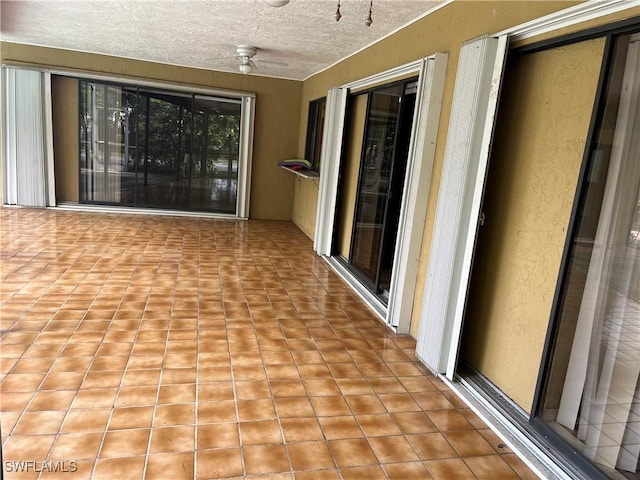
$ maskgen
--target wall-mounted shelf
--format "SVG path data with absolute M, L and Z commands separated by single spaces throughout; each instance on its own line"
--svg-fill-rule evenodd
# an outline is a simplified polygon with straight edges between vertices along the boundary
M 319 178 L 319 172 L 313 171 L 315 170 L 305 169 L 298 169 L 300 170 L 293 169 L 289 167 L 280 165 L 280 168 L 293 173 L 303 178 L 311 178 L 309 179 Z

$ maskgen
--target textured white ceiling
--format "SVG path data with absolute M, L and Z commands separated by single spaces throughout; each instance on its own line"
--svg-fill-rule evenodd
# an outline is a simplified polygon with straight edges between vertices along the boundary
M 369 0 L 341 0 L 342 19 L 337 23 L 334 17 L 337 0 L 293 0 L 284 7 L 274 8 L 259 0 L 175 0 L 133 1 L 111 0 L 58 1 L 2 0 L 0 4 L 1 34 L 3 40 L 14 42 L 76 50 L 214 70 L 237 72 L 236 44 L 249 44 L 258 47 L 256 74 L 301 80 L 328 67 L 427 13 L 444 0 L 373 0 L 373 25 L 366 27 L 365 22 L 369 9 Z M 288 66 L 270 64 L 267 60 L 283 62 Z

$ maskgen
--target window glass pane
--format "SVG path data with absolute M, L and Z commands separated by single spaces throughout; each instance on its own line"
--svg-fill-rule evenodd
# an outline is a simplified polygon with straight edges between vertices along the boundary
M 639 478 L 640 444 L 640 231 L 640 105 L 639 96 L 640 74 L 640 37 L 621 37 L 617 39 L 606 92 L 606 104 L 601 117 L 596 144 L 590 153 L 589 165 L 580 201 L 575 232 L 571 241 L 569 262 L 564 280 L 552 363 L 545 391 L 542 418 L 574 447 L 612 478 Z
M 168 209 L 195 210 L 232 214 L 236 213 L 239 156 L 240 152 L 241 102 L 233 99 L 217 98 L 156 89 L 131 87 L 94 82 L 80 81 L 80 164 L 81 202 Z
M 381 253 L 381 246 L 384 232 L 383 230 L 390 187 L 391 174 L 395 152 L 397 127 L 400 108 L 400 100 L 403 92 L 401 84 L 392 88 L 371 93 L 364 146 L 364 154 L 355 216 L 352 258 L 352 263 L 368 277 L 375 281 Z
M 310 102 L 307 129 L 307 137 L 306 142 L 305 157 L 312 165 L 312 169 L 319 170 L 321 156 L 326 104 L 326 97 L 324 97 Z

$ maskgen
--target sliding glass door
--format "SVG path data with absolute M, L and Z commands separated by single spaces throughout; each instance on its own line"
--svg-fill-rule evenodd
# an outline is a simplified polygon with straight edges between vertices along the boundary
M 640 86 L 640 34 L 620 36 L 615 40 L 598 128 L 589 155 L 589 164 L 572 235 L 559 305 L 553 353 L 539 410 L 540 420 L 610 478 L 640 478 Z
M 342 228 L 337 231 L 338 245 L 346 246 L 339 253 L 352 271 L 361 278 L 364 284 L 386 304 L 388 300 L 401 204 L 403 194 L 409 144 L 416 98 L 416 79 L 396 83 L 352 96 L 348 113 L 351 137 L 363 143 L 348 148 L 343 168 L 339 207 L 342 211 L 339 222 Z M 353 209 L 353 219 L 349 222 L 347 211 Z M 354 189 L 355 195 L 349 194 Z
M 241 104 L 240 100 L 94 82 L 80 81 L 81 138 L 80 143 L 80 203 L 88 203 L 153 208 L 202 211 L 234 214 L 236 210 L 240 146 Z

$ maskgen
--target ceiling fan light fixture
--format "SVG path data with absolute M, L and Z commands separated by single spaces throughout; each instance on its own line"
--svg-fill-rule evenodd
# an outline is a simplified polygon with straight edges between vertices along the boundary
M 239 66 L 239 71 L 243 74 L 248 74 L 252 72 L 253 72 L 254 68 L 250 63 L 241 63 Z
M 263 0 L 265 3 L 272 7 L 273 7 L 277 8 L 282 7 L 288 4 L 290 0 Z

